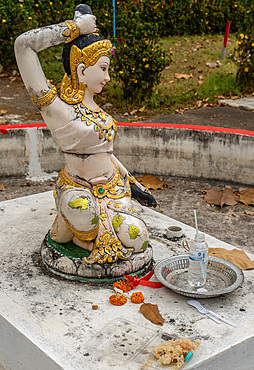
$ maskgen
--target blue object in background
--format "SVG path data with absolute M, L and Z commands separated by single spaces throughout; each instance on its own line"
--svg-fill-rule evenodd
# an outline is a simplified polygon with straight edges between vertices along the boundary
M 116 35 L 115 30 L 115 0 L 112 0 L 112 4 L 113 18 L 113 44 L 115 47 L 115 39 Z

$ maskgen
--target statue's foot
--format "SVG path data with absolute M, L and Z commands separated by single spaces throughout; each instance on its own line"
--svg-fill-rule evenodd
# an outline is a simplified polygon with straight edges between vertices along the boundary
M 130 259 L 130 258 L 133 253 L 133 248 L 125 248 L 121 243 L 119 239 L 115 237 L 111 232 L 105 231 L 100 235 L 99 241 L 97 240 L 94 248 L 91 254 L 87 259 L 86 256 L 83 260 L 88 264 L 92 264 L 96 262 L 102 264 L 107 262 L 110 263 L 115 262 L 119 259 L 126 260 Z

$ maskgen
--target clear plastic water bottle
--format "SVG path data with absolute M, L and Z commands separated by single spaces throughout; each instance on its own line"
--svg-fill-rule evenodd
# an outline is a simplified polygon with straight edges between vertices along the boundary
M 199 234 L 198 239 L 196 234 L 195 239 L 190 245 L 189 258 L 188 277 L 188 281 L 191 286 L 196 287 L 200 287 L 206 284 L 206 278 L 208 259 L 208 245 L 205 239 L 205 234 Z

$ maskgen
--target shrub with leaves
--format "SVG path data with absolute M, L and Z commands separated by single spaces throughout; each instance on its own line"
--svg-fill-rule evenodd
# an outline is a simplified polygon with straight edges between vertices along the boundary
M 0 21 L 1 25 L 0 38 L 0 62 L 3 66 L 8 67 L 15 66 L 16 61 L 14 56 L 13 47 L 15 39 L 19 34 L 37 26 L 37 22 L 35 22 L 34 17 L 31 1 L 25 4 L 24 6 L 23 2 L 7 0 L 0 0 Z
M 64 3 L 60 0 L 51 1 L 47 0 L 0 0 L 0 22 L 1 26 L 0 31 L 0 63 L 7 69 L 15 66 L 16 62 L 13 49 L 15 39 L 22 33 L 30 29 L 48 25 L 51 24 L 58 23 L 67 19 L 72 19 L 74 7 L 81 2 L 78 0 L 65 0 Z
M 137 11 L 133 3 L 131 3 L 133 7 L 131 10 L 129 3 L 122 15 L 117 17 L 117 28 L 116 51 L 113 59 L 112 74 L 116 80 L 120 82 L 124 93 L 124 98 L 130 101 L 139 100 L 151 96 L 153 87 L 159 83 L 160 76 L 162 72 L 171 62 L 171 58 L 162 49 L 159 43 L 158 24 L 145 22 L 141 19 L 142 7 Z
M 231 57 L 237 65 L 237 80 L 240 86 L 242 91 L 247 92 L 251 90 L 254 86 L 254 18 L 253 20 L 254 12 L 254 4 L 251 4 L 249 8 L 245 12 L 249 20 L 247 24 L 242 25 L 238 32 L 237 37 L 236 46 L 233 53 Z
M 237 38 L 236 47 L 233 54 L 233 59 L 237 65 L 238 68 L 237 73 L 237 80 L 243 91 L 248 91 L 254 87 L 254 31 L 250 30 L 249 32 L 243 33 L 238 34 Z

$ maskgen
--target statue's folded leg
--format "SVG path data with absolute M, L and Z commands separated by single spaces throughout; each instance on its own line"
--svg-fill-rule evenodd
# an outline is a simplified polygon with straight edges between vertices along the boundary
M 89 190 L 81 188 L 72 188 L 61 191 L 57 197 L 56 201 L 58 213 L 57 218 L 51 228 L 51 238 L 58 242 L 67 242 L 73 239 L 74 243 L 86 249 L 91 250 L 94 244 L 90 242 L 95 239 L 98 233 L 100 212 Z
M 128 203 L 119 201 L 120 202 L 112 202 L 107 206 L 110 210 L 112 219 L 112 225 L 117 236 L 122 243 L 126 248 L 134 248 L 134 253 L 142 252 L 148 247 L 149 241 L 149 237 L 147 228 L 144 222 L 138 214 L 131 206 L 132 204 L 129 199 Z

